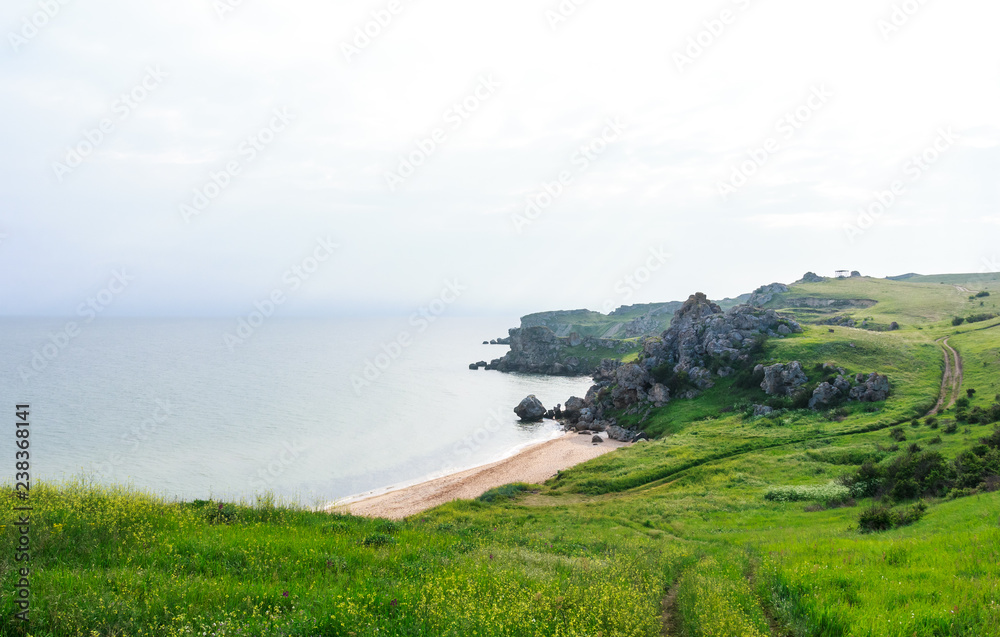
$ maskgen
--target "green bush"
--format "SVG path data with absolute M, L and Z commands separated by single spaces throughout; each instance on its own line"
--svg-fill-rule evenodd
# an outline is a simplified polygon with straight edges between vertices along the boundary
M 392 536 L 382 533 L 375 533 L 366 536 L 362 541 L 362 545 L 368 547 L 376 548 L 394 545 L 398 542 Z
M 872 532 L 888 530 L 892 528 L 893 524 L 893 516 L 890 507 L 884 504 L 877 504 L 873 503 L 870 507 L 864 509 L 859 516 L 858 522 L 859 528 L 862 532 Z
M 476 499 L 486 503 L 493 503 L 499 500 L 511 500 L 515 498 L 520 494 L 528 490 L 528 485 L 524 483 L 513 483 L 490 489 Z
M 952 320 L 952 325 L 954 326 L 958 326 L 962 325 L 965 321 L 965 318 L 956 316 Z
M 859 516 L 858 525 L 861 532 L 868 533 L 888 530 L 892 528 L 910 525 L 920 520 L 926 513 L 927 505 L 921 501 L 903 509 L 894 510 L 886 503 L 874 503 L 869 507 L 863 510 Z
M 920 520 L 925 514 L 927 509 L 927 505 L 921 501 L 909 507 L 893 512 L 893 522 L 895 527 L 906 526 L 912 524 Z

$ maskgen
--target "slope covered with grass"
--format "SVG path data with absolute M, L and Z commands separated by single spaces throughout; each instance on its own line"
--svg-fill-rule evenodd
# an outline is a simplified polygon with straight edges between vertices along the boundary
M 692 400 L 674 400 L 661 408 L 620 417 L 656 437 L 570 469 L 545 484 L 496 490 L 478 501 L 458 501 L 399 522 L 330 515 L 264 501 L 252 503 L 168 502 L 150 495 L 78 483 L 34 487 L 31 635 L 40 635 L 464 635 L 671 635 L 976 636 L 1000 634 L 1000 481 L 1000 442 L 990 418 L 1000 387 L 1000 320 L 953 326 L 949 318 L 967 309 L 969 295 L 948 284 L 852 279 L 792 287 L 786 298 L 864 298 L 878 301 L 863 310 L 880 322 L 899 321 L 902 329 L 886 332 L 807 324 L 802 334 L 768 341 L 761 362 L 801 361 L 811 384 L 831 374 L 829 367 L 888 374 L 893 389 L 888 401 L 814 411 L 784 403 L 769 417 L 754 417 L 749 406 L 769 398 L 736 374 Z M 941 390 L 943 337 L 962 355 L 962 400 L 932 419 L 925 416 Z M 13 548 L 18 534 L 10 525 L 0 530 L 0 581 L 7 592 L 17 583 Z M 24 635 L 6 596 L 0 633 Z M 861 526 L 866 514 L 883 510 L 893 529 L 867 530 Z M 10 521 L 16 501 L 3 498 L 4 518 Z

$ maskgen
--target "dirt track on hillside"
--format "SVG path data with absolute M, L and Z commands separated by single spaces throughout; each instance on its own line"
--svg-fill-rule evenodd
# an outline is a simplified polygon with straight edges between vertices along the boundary
M 945 363 L 945 368 L 939 398 L 937 404 L 926 416 L 935 416 L 943 410 L 952 407 L 958 400 L 964 377 L 962 361 L 961 357 L 957 351 L 949 345 L 950 336 L 938 340 L 942 347 Z

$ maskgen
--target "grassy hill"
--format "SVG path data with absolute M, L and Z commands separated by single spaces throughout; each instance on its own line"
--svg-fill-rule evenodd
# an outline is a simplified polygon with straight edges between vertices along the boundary
M 825 636 L 1000 635 L 1000 457 L 988 412 L 1000 398 L 1000 318 L 953 326 L 953 317 L 995 310 L 996 296 L 974 296 L 997 285 L 996 277 L 976 285 L 910 278 L 903 281 L 858 278 L 797 285 L 771 303 L 804 319 L 804 333 L 768 341 L 761 362 L 801 361 L 812 383 L 827 375 L 822 364 L 889 375 L 893 392 L 885 403 L 852 404 L 822 412 L 786 407 L 767 417 L 753 418 L 746 406 L 764 399 L 763 392 L 733 376 L 693 400 L 675 400 L 645 416 L 620 416 L 654 434 L 655 440 L 627 447 L 561 473 L 544 485 L 515 485 L 488 493 L 478 500 L 454 502 L 398 523 L 324 514 L 272 503 L 167 502 L 150 495 L 84 484 L 38 485 L 34 489 L 31 635 L 53 635 L 378 635 Z M 942 384 L 944 338 L 962 356 L 961 401 L 928 418 Z M 5 591 L 16 590 L 16 528 L 0 528 L 0 581 Z M 837 313 L 901 328 L 881 331 L 818 324 Z M 10 595 L 3 597 L 0 634 L 21 634 Z M 804 299 L 869 302 L 828 306 Z M 15 500 L 5 498 L 5 520 L 13 519 Z M 891 492 L 875 498 L 872 489 L 891 484 Z M 866 531 L 873 520 L 893 528 Z

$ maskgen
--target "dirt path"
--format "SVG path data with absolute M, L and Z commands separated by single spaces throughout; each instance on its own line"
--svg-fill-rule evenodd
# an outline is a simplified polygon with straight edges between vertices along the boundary
M 662 601 L 662 612 L 661 617 L 662 625 L 661 636 L 666 637 L 680 637 L 681 633 L 677 605 L 677 597 L 679 588 L 680 578 L 679 576 Z
M 956 285 L 955 284 L 956 289 L 961 292 L 971 292 L 973 291 L 969 289 L 962 286 Z
M 962 360 L 958 352 L 950 346 L 949 341 L 950 337 L 945 337 L 936 341 L 941 344 L 944 353 L 945 367 L 940 394 L 937 404 L 926 416 L 935 416 L 943 410 L 952 407 L 958 399 L 964 379 Z

